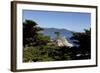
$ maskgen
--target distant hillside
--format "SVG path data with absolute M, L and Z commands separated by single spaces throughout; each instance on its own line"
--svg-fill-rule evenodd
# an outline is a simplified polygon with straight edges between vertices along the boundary
M 62 29 L 54 28 L 44 28 L 44 30 L 42 32 L 43 34 L 49 36 L 53 39 L 56 37 L 55 32 L 60 32 L 61 37 L 65 36 L 69 42 L 71 42 L 73 41 L 69 39 L 73 36 L 73 32 L 66 29 Z

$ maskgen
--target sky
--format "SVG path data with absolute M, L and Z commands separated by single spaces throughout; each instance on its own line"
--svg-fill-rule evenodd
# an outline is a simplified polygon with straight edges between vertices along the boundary
M 78 12 L 65 12 L 51 11 L 42 11 L 28 10 L 23 10 L 23 22 L 27 19 L 35 21 L 38 25 L 39 26 L 45 28 L 53 28 L 66 29 L 72 31 L 79 32 L 83 32 L 85 28 L 86 29 L 89 29 L 91 25 L 91 14 L 89 13 L 84 13 L 80 12 L 82 13 Z

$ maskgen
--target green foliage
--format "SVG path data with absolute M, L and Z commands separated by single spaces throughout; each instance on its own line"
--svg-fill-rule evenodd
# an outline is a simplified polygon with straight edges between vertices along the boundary
M 55 32 L 56 36 L 59 37 L 60 36 L 60 32 Z
M 74 37 L 71 38 L 76 40 L 78 40 L 73 43 L 80 45 L 78 48 L 75 49 L 79 49 L 75 52 L 78 54 L 82 54 L 81 55 L 80 59 L 89 59 L 91 56 L 91 29 L 87 30 L 86 28 L 85 31 L 86 32 L 78 33 L 74 33 Z
M 37 44 L 34 42 L 36 42 L 39 30 L 40 31 L 44 29 L 41 28 L 36 26 L 39 25 L 35 22 L 31 20 L 25 20 L 25 22 L 23 22 L 23 46 L 27 46 L 26 45 L 28 46 Z
M 40 33 L 43 29 L 37 26 L 38 24 L 35 22 L 31 20 L 25 20 L 25 22 L 23 22 L 23 62 L 35 62 L 39 61 L 37 62 L 41 61 L 39 62 L 44 61 L 54 61 L 69 60 L 83 59 L 87 59 L 90 58 L 90 52 L 91 54 L 90 50 L 91 46 L 90 48 L 91 37 L 91 33 L 90 31 L 92 30 L 86 30 L 85 28 L 85 32 L 81 33 L 74 33 L 74 37 L 71 38 L 77 40 L 79 40 L 74 42 L 75 44 L 79 44 L 80 45 L 77 49 L 77 47 L 70 47 L 72 48 L 67 47 L 63 46 L 65 47 L 58 47 L 56 43 L 55 45 L 55 42 L 51 40 L 51 38 L 50 37 L 45 35 L 41 33 Z M 55 32 L 56 35 L 59 39 L 60 34 L 59 32 Z M 80 57 L 75 56 L 78 54 L 82 54 L 81 55 Z
M 24 62 L 35 61 L 33 62 L 40 61 L 47 61 L 51 60 L 49 61 L 54 60 L 50 57 L 49 56 L 48 54 L 49 50 L 48 52 L 49 48 L 48 46 L 37 46 L 35 47 L 29 47 L 28 49 L 24 48 L 24 56 L 23 54 L 24 60 L 23 59 Z
M 45 36 L 42 34 L 38 34 L 36 42 L 37 42 L 37 45 L 48 45 L 46 44 L 50 42 L 50 37 L 49 36 Z
M 67 60 L 71 60 L 70 56 L 70 52 L 69 54 L 66 49 L 68 48 L 60 48 L 56 46 L 44 45 L 40 46 L 38 46 L 32 47 L 24 48 L 24 53 L 23 58 L 24 56 L 23 62 L 35 62 L 39 61 L 37 62 L 41 61 L 39 62 L 44 61 L 54 61 Z

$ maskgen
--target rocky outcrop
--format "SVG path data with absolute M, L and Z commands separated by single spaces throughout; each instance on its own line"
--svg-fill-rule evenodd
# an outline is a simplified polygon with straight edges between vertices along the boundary
M 64 37 L 60 37 L 55 39 L 55 43 L 60 47 L 66 46 L 67 47 L 73 47 L 74 45 L 68 42 L 68 40 Z

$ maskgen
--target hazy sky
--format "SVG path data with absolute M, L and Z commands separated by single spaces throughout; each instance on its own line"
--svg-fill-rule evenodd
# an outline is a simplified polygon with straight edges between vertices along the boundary
M 41 27 L 52 28 L 58 28 L 63 29 L 61 28 L 66 29 L 73 31 L 80 32 L 84 31 L 85 28 L 90 28 L 91 24 L 90 26 L 91 22 L 90 24 L 91 20 L 91 14 L 90 13 L 86 13 L 72 12 L 62 12 L 48 11 L 39 11 L 27 10 L 23 10 L 23 22 L 25 19 L 29 19 L 34 21 L 38 24 L 40 25 L 37 25 Z

